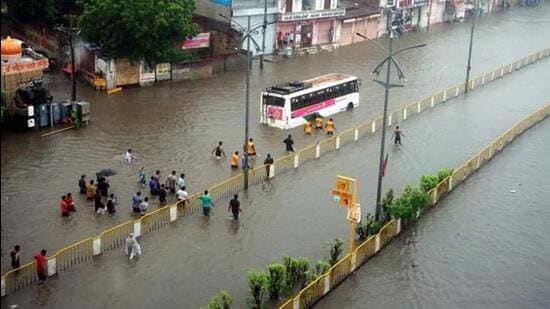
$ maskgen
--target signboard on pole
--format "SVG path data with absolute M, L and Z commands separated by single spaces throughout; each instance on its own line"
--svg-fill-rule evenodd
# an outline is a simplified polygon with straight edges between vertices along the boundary
M 335 187 L 332 191 L 332 196 L 334 202 L 342 206 L 347 207 L 353 206 L 354 201 L 355 187 L 356 179 L 341 176 L 337 176 Z
M 348 207 L 348 209 L 346 219 L 351 222 L 356 224 L 361 222 L 361 209 L 359 203 L 355 203 L 357 204 L 354 206 Z

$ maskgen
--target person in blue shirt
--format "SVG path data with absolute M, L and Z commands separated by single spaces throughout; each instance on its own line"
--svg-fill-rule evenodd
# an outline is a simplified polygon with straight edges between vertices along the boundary
M 201 200 L 203 209 L 203 215 L 206 216 L 210 216 L 210 213 L 211 207 L 215 206 L 208 192 L 208 190 L 205 190 L 203 195 L 198 198 Z
M 151 176 L 150 183 L 149 181 L 150 192 L 152 196 L 153 196 L 157 195 L 158 191 L 158 185 L 157 181 L 154 176 Z
M 132 198 L 132 208 L 134 213 L 140 213 L 140 205 L 143 200 L 142 201 L 141 195 L 141 191 L 138 191 Z

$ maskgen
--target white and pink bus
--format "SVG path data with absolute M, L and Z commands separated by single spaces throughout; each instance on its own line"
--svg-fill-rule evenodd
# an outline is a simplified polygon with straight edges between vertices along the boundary
M 296 127 L 304 124 L 307 118 L 311 117 L 316 114 L 326 117 L 341 111 L 350 110 L 359 105 L 359 91 L 360 79 L 354 76 L 337 73 L 332 73 L 307 80 L 291 82 L 274 86 L 264 90 L 261 95 L 261 122 L 270 126 L 286 129 Z

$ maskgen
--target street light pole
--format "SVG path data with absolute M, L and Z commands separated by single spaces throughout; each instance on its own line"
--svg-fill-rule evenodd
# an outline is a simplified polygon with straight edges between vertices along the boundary
M 244 153 L 244 164 L 243 168 L 244 174 L 244 189 L 247 190 L 249 182 L 249 169 L 248 158 L 247 145 L 249 138 L 249 103 L 250 73 L 250 61 L 251 63 L 250 54 L 250 15 L 248 15 L 247 24 L 247 44 L 246 67 L 246 80 L 245 111 L 245 137 L 243 149 Z
M 73 39 L 74 39 L 73 33 L 72 20 L 71 22 L 71 26 L 69 30 L 69 42 L 71 61 L 71 82 L 72 86 L 71 91 L 71 100 L 73 103 L 76 102 L 76 89 L 75 68 L 75 55 Z
M 391 12 L 389 9 L 387 18 L 388 20 L 389 38 L 390 36 L 389 43 L 388 55 L 389 59 L 387 63 L 387 67 L 386 82 L 384 86 L 385 90 L 385 95 L 383 112 L 383 116 L 381 138 L 381 144 L 379 160 L 378 181 L 377 191 L 376 206 L 375 218 L 378 222 L 381 212 L 381 196 L 382 192 L 383 170 L 384 161 L 385 143 L 386 130 L 387 112 L 389 94 L 390 84 L 391 67 L 391 63 L 393 48 L 393 31 L 391 27 Z
M 265 49 L 266 37 L 267 17 L 267 0 L 264 0 L 264 13 L 263 28 L 262 47 L 262 53 L 260 57 L 260 69 L 263 70 L 264 66 L 264 59 Z
M 475 24 L 478 12 L 478 4 L 479 4 L 478 0 L 476 0 L 475 8 L 475 12 L 472 21 L 470 38 L 469 49 L 468 59 L 466 75 L 465 88 L 465 93 L 467 93 L 469 89 L 469 82 L 471 66 L 471 57 L 472 55 L 473 41 Z
M 372 43 L 382 50 L 387 53 L 388 56 L 373 70 L 372 74 L 379 75 L 380 71 L 383 67 L 384 63 L 387 62 L 386 82 L 374 79 L 373 81 L 378 83 L 385 88 L 385 95 L 382 126 L 380 155 L 379 162 L 378 181 L 375 218 L 378 222 L 380 220 L 381 210 L 381 204 L 382 186 L 384 162 L 385 144 L 387 113 L 389 94 L 389 90 L 394 87 L 405 87 L 400 84 L 390 84 L 391 76 L 391 62 L 395 65 L 399 79 L 405 79 L 405 76 L 398 63 L 393 57 L 407 50 L 419 48 L 426 46 L 425 43 L 407 47 L 394 52 L 393 51 L 393 44 L 394 32 L 392 18 L 392 10 L 387 10 L 387 17 L 389 37 L 389 49 L 387 50 L 377 42 L 359 33 L 355 34 Z M 402 25 L 396 25 L 396 27 L 400 27 Z
M 243 148 L 243 154 L 244 160 L 243 164 L 244 180 L 244 189 L 247 190 L 249 186 L 249 158 L 247 150 L 247 146 L 249 138 L 249 116 L 250 94 L 249 96 L 250 88 L 250 76 L 252 57 L 251 58 L 250 44 L 253 43 L 257 52 L 260 52 L 261 50 L 257 42 L 251 37 L 252 33 L 257 34 L 257 29 L 261 27 L 266 27 L 267 25 L 275 23 L 275 21 L 258 25 L 251 28 L 251 18 L 248 14 L 247 23 L 247 28 L 245 28 L 237 22 L 226 16 L 221 13 L 218 15 L 237 25 L 239 29 L 239 44 L 240 50 L 244 49 L 243 45 L 246 38 L 246 54 L 245 58 L 246 64 L 245 111 L 245 138 Z

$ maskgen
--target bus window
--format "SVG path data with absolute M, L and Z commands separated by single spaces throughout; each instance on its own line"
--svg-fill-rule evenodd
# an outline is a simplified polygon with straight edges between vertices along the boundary
M 264 95 L 264 104 L 277 106 L 284 107 L 285 100 L 283 98 L 272 96 Z

